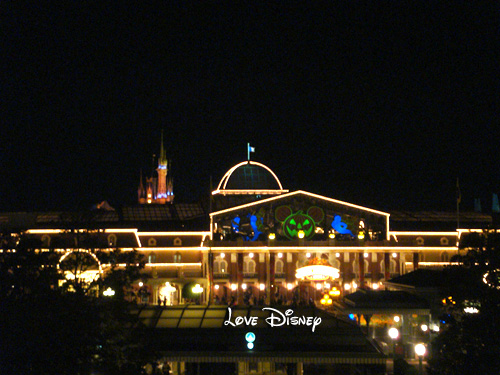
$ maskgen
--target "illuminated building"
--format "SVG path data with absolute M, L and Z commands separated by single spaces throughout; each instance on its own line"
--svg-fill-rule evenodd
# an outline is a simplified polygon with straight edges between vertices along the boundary
M 416 269 L 444 267 L 458 250 L 457 243 L 465 229 L 452 228 L 456 216 L 434 212 L 430 213 L 385 212 L 304 191 L 289 191 L 283 187 L 276 174 L 264 164 L 248 160 L 232 167 L 223 175 L 213 194 L 212 213 L 200 203 L 173 203 L 172 183 L 167 174 L 167 161 L 162 139 L 158 167 L 158 181 L 139 189 L 139 206 L 114 209 L 104 203 L 99 209 L 86 213 L 84 221 L 62 212 L 28 213 L 0 213 L 0 223 L 3 233 L 23 233 L 38 240 L 41 248 L 51 248 L 63 252 L 78 249 L 69 228 L 92 229 L 91 237 L 99 249 L 136 249 L 144 255 L 146 262 L 145 270 L 151 277 L 144 285 L 150 292 L 149 302 L 154 304 L 167 299 L 169 304 L 181 304 L 190 298 L 182 292 L 199 283 L 203 290 L 199 299 L 204 302 L 229 303 L 233 298 L 237 304 L 286 303 L 314 300 L 318 303 L 329 285 L 343 293 L 352 293 L 361 288 L 383 288 L 384 281 Z M 333 269 L 324 280 L 297 278 L 297 269 L 318 263 Z M 482 228 L 491 223 L 491 215 L 476 213 L 461 213 L 461 222 L 465 228 Z M 151 204 L 147 204 L 147 194 L 151 194 Z
M 166 157 L 166 150 L 164 149 L 163 138 L 163 133 L 162 131 L 161 139 L 160 154 L 158 158 L 158 166 L 156 169 L 157 177 L 146 178 L 146 187 L 144 187 L 142 174 L 141 172 L 140 181 L 138 189 L 138 204 L 161 204 L 172 203 L 174 199 L 173 186 L 173 179 L 168 176 L 168 170 L 169 162 Z

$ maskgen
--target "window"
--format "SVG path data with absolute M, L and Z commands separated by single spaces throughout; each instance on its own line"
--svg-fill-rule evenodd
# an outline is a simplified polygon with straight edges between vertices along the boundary
M 42 243 L 42 247 L 45 248 L 49 248 L 50 246 L 51 239 L 49 235 L 45 234 L 46 235 L 43 235 L 41 239 Z
M 248 365 L 248 371 L 251 372 L 257 372 L 258 370 L 258 362 L 249 362 Z
M 152 247 L 156 247 L 157 246 L 157 242 L 155 238 L 149 238 L 148 241 L 148 246 Z
M 396 273 L 397 263 L 394 259 L 391 259 L 390 262 L 389 272 L 392 274 Z M 380 264 L 380 270 L 383 275 L 385 272 L 385 262 L 383 259 Z
M 444 262 L 448 262 L 449 260 L 449 254 L 446 252 L 442 252 L 441 255 L 441 261 Z
M 417 237 L 416 240 L 417 245 L 422 246 L 424 245 L 424 239 L 421 237 Z
M 181 254 L 180 252 L 176 252 L 174 255 L 174 263 L 181 263 Z
M 354 274 L 358 274 L 359 272 L 359 264 L 358 260 L 355 260 L 353 263 L 353 272 Z M 366 275 L 369 271 L 368 272 L 369 264 L 369 263 L 365 258 L 364 263 L 364 272 Z
M 109 248 L 110 247 L 116 247 L 117 242 L 117 238 L 115 234 L 109 234 L 107 238 Z
M 182 240 L 178 237 L 174 239 L 173 244 L 175 246 L 182 246 Z
M 219 257 L 217 257 L 214 261 L 214 273 L 227 273 L 228 271 L 228 266 L 227 262 L 223 259 Z
M 155 263 L 156 261 L 156 254 L 154 253 L 150 253 L 148 256 L 148 263 Z
M 331 259 L 329 263 L 334 267 L 340 270 L 340 262 L 336 259 Z
M 447 237 L 442 237 L 440 240 L 440 244 L 443 246 L 447 246 L 449 245 L 449 241 Z
M 275 273 L 281 274 L 284 273 L 284 267 L 283 262 L 279 259 L 277 259 L 275 265 Z
M 255 273 L 256 264 L 253 260 L 249 258 L 245 258 L 244 260 L 243 269 L 243 273 Z

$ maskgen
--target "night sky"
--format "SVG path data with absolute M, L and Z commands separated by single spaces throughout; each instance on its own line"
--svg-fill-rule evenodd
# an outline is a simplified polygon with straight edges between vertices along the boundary
M 105 199 L 113 206 L 136 204 L 139 173 L 150 174 L 152 155 L 159 152 L 161 128 L 165 132 L 166 155 L 171 159 L 176 201 L 189 202 L 208 194 L 211 175 L 215 186 L 228 168 L 246 159 L 246 142 L 257 148 L 251 159 L 269 165 L 289 190 L 300 189 L 382 210 L 456 210 L 456 177 L 460 178 L 463 210 L 473 210 L 473 199 L 480 196 L 484 212 L 491 210 L 491 194 L 500 192 L 499 130 L 500 126 L 500 35 L 500 7 L 498 2 L 420 1 L 329 2 L 311 6 L 310 2 L 229 2 L 225 3 L 164 1 L 1 1 L 0 6 L 0 120 L 2 124 L 0 151 L 0 211 L 25 210 L 29 211 L 86 208 Z

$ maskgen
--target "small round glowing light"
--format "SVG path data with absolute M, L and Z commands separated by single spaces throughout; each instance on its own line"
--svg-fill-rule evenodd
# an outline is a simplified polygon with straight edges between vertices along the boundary
M 262 291 L 266 290 L 265 289 L 265 284 L 261 283 L 259 286 L 259 289 Z
M 316 289 L 319 290 L 323 289 L 322 288 L 322 284 L 318 283 L 316 285 Z
M 254 348 L 254 343 L 252 342 L 248 342 L 247 344 L 247 348 L 251 350 Z
M 366 237 L 365 236 L 364 232 L 360 231 L 358 234 L 358 239 L 362 240 Z
M 103 292 L 104 297 L 105 296 L 110 297 L 115 295 L 115 291 L 109 287 Z
M 368 258 L 369 254 L 368 253 L 364 253 L 364 258 Z
M 247 286 L 247 284 L 246 283 L 242 283 L 241 287 L 242 287 L 243 290 L 246 290 Z
M 355 290 L 358 286 L 356 282 L 353 282 L 352 285 L 352 286 Z
M 340 257 L 340 253 L 337 252 L 335 255 L 337 259 L 338 258 Z
M 396 323 L 400 321 L 400 317 L 396 315 L 396 317 L 395 315 L 393 319 L 395 323 L 396 321 Z
M 282 258 L 283 257 L 283 253 L 279 252 L 281 253 L 278 253 L 278 258 Z
M 330 289 L 331 285 L 330 283 L 326 283 L 324 284 L 326 289 Z
M 303 230 L 299 230 L 298 233 L 298 238 L 303 239 L 305 236 L 305 232 Z
M 351 320 L 355 320 L 355 315 L 351 313 L 350 315 L 349 313 L 349 317 Z
M 331 239 L 335 239 L 335 233 L 329 233 L 329 238 Z
M 192 289 L 192 292 L 198 294 L 203 292 L 203 287 L 200 286 L 200 284 L 196 284 Z
M 426 352 L 426 348 L 424 344 L 420 343 L 415 345 L 415 352 L 417 355 L 418 356 L 424 356 Z
M 311 257 L 311 253 L 307 252 L 309 253 L 306 253 L 306 257 L 309 258 Z
M 214 286 L 215 290 L 219 290 L 219 285 L 217 284 Z
M 221 259 L 225 258 L 225 253 L 220 253 L 220 258 L 223 258 Z
M 422 324 L 421 327 L 420 327 L 423 332 L 427 332 L 428 330 L 428 325 L 424 324 Z
M 344 286 L 344 290 L 350 290 L 351 289 L 351 285 L 349 284 L 345 284 Z
M 249 258 L 253 258 L 254 257 L 254 253 L 249 253 Z
M 237 285 L 235 284 L 231 284 L 231 289 L 232 291 L 236 291 L 237 289 Z
M 138 283 L 139 287 L 143 287 L 144 283 L 143 285 L 143 282 L 139 282 L 139 285 Z
M 268 237 L 270 240 L 274 240 L 276 237 L 275 233 L 270 233 Z
M 376 290 L 379 289 L 379 284 L 377 283 L 373 283 L 372 285 L 372 289 Z
M 293 284 L 289 283 L 287 285 L 287 289 L 290 290 L 294 289 L 293 288 Z
M 390 338 L 394 340 L 398 338 L 399 336 L 399 331 L 397 328 L 391 327 L 388 332 Z
M 397 258 L 397 253 L 392 253 L 392 257 L 395 258 Z

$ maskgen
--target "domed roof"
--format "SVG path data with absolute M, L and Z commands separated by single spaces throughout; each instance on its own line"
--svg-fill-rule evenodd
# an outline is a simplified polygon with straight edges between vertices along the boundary
M 252 161 L 248 161 L 237 164 L 227 171 L 221 180 L 214 194 L 280 194 L 289 190 L 283 190 L 281 183 L 273 171 L 263 164 Z

